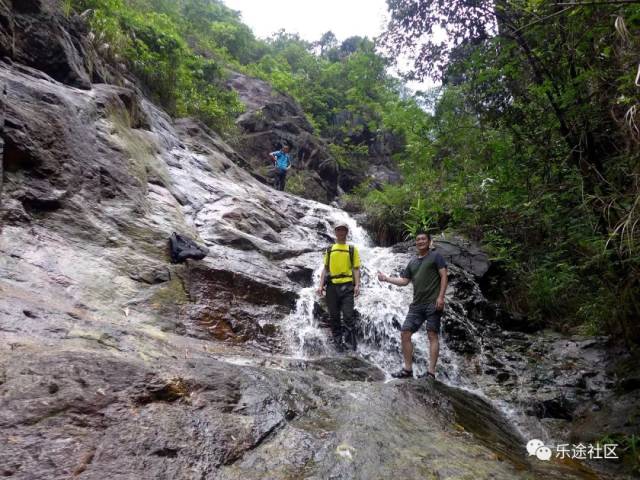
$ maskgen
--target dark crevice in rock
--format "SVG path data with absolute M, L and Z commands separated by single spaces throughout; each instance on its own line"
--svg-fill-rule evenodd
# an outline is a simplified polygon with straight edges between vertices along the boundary
M 4 149 L 3 163 L 5 172 L 17 172 L 20 170 L 32 170 L 40 166 L 42 162 L 28 150 L 15 143 L 11 137 L 3 137 L 5 142 Z
M 292 281 L 297 283 L 305 287 L 309 287 L 312 284 L 314 269 L 302 266 L 293 266 L 291 269 L 287 270 L 286 274 L 288 278 Z
M 634 391 L 640 389 L 640 377 L 631 377 L 629 378 L 625 378 L 620 381 L 618 385 L 619 389 L 626 393 Z
M 57 210 L 62 208 L 63 204 L 61 200 L 56 198 L 23 198 L 22 203 L 26 211 L 30 213 L 43 212 L 49 212 Z
M 177 457 L 179 450 L 180 449 L 174 448 L 164 447 L 151 452 L 151 454 L 155 456 L 173 458 Z
M 228 466 L 232 465 L 240 460 L 249 452 L 256 449 L 262 445 L 273 439 L 277 434 L 288 422 L 284 419 L 274 425 L 268 430 L 261 435 L 252 443 L 250 447 L 243 451 L 235 455 L 232 455 L 223 462 L 223 465 Z
M 541 401 L 532 406 L 532 413 L 539 418 L 553 418 L 571 421 L 573 418 L 573 414 L 574 406 L 564 397 L 555 398 Z

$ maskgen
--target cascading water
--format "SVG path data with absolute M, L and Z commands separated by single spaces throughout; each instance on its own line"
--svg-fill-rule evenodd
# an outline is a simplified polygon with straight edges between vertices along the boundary
M 366 231 L 344 211 L 326 207 L 324 213 L 327 232 L 338 222 L 345 222 L 349 227 L 348 243 L 358 247 L 361 259 L 361 294 L 354 302 L 358 313 L 357 324 L 361 334 L 357 352 L 388 374 L 401 366 L 400 329 L 412 298 L 412 287 L 404 288 L 381 282 L 377 279 L 377 271 L 399 276 L 412 254 L 398 253 L 387 247 L 375 247 Z M 331 332 L 318 322 L 318 298 L 316 291 L 322 268 L 322 254 L 318 253 L 315 265 L 310 265 L 314 270 L 312 286 L 301 290 L 295 311 L 287 318 L 285 329 L 289 334 L 289 344 L 294 357 L 309 358 L 335 354 L 330 339 Z M 452 351 L 441 341 L 440 348 L 439 373 L 458 385 L 462 380 Z M 422 328 L 414 337 L 415 372 L 419 375 L 427 371 L 428 345 L 425 332 Z
M 359 334 L 358 354 L 383 370 L 390 380 L 390 373 L 402 365 L 400 330 L 412 298 L 412 288 L 395 286 L 377 279 L 377 271 L 398 277 L 414 254 L 395 251 L 390 247 L 376 247 L 365 230 L 344 211 L 317 205 L 310 210 L 308 219 L 302 219 L 301 223 L 318 228 L 318 218 L 322 218 L 322 228 L 331 233 L 336 222 L 346 223 L 349 227 L 348 243 L 358 246 L 361 259 L 361 294 L 355 301 Z M 531 420 L 507 401 L 484 392 L 472 373 L 484 370 L 487 361 L 482 334 L 469 318 L 471 314 L 462 298 L 456 298 L 451 283 L 447 293 L 447 305 L 443 319 L 443 331 L 447 322 L 457 322 L 467 330 L 477 346 L 477 354 L 469 357 L 459 354 L 447 345 L 446 335 L 440 335 L 440 352 L 437 368 L 438 379 L 446 384 L 467 390 L 490 401 L 511 420 L 524 437 L 533 432 L 546 440 L 546 433 L 540 424 L 532 425 Z M 313 269 L 313 283 L 299 292 L 296 308 L 285 321 L 284 329 L 287 333 L 291 354 L 298 358 L 310 359 L 337 355 L 331 341 L 329 328 L 318 320 L 321 300 L 316 293 L 322 267 L 322 252 L 308 256 L 308 267 Z M 419 376 L 425 373 L 428 363 L 428 341 L 424 327 L 413 336 L 414 354 L 414 371 Z M 482 299 L 482 294 L 475 282 L 468 282 L 474 286 L 469 294 Z M 452 265 L 450 271 L 460 276 L 468 275 Z

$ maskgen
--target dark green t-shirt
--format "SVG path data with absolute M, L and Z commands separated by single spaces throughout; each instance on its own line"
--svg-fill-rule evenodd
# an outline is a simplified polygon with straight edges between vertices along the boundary
M 440 288 L 440 280 L 439 269 L 448 267 L 446 261 L 440 253 L 432 250 L 426 256 L 413 258 L 408 264 L 401 277 L 410 279 L 413 285 L 413 305 L 420 304 L 431 304 L 436 302 Z

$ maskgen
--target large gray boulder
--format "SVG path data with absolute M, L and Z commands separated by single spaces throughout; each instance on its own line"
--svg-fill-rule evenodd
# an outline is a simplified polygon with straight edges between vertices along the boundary
M 481 279 L 488 270 L 491 264 L 488 254 L 483 250 L 479 244 L 460 235 L 456 234 L 440 234 L 433 237 L 432 241 L 434 249 L 443 256 L 448 262 L 473 275 L 477 280 Z M 406 241 L 398 243 L 393 246 L 393 250 L 399 252 L 415 252 L 415 241 Z

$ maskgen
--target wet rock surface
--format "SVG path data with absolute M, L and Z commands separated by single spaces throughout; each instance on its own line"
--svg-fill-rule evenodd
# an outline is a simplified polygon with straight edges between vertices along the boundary
M 481 392 L 487 398 L 509 409 L 511 421 L 530 438 L 541 438 L 547 445 L 604 443 L 605 431 L 631 436 L 637 429 L 640 419 L 640 394 L 637 390 L 627 391 L 616 387 L 617 377 L 616 368 L 621 358 L 628 358 L 628 352 L 619 351 L 620 359 L 615 356 L 607 338 L 576 335 L 569 337 L 551 331 L 534 328 L 534 332 L 506 330 L 501 323 L 494 320 L 495 315 L 487 315 L 495 306 L 485 300 L 478 290 L 462 302 L 465 311 L 456 311 L 456 305 L 445 316 L 443 333 L 457 368 L 456 374 L 443 373 L 473 391 Z M 625 477 L 621 462 L 604 465 L 602 461 L 595 460 L 588 463 L 597 471 L 608 470 L 613 476 Z M 457 298 L 465 298 L 464 292 L 459 289 L 461 283 L 454 270 L 452 285 Z
M 394 383 L 339 381 L 316 370 L 286 369 L 288 362 L 271 358 L 243 357 L 229 350 L 217 358 L 199 349 L 175 359 L 183 343 L 174 336 L 144 340 L 156 349 L 146 357 L 119 353 L 108 347 L 71 349 L 67 346 L 40 351 L 24 345 L 0 354 L 3 406 L 0 416 L 0 437 L 5 446 L 0 453 L 3 475 L 14 478 L 147 478 L 152 479 L 241 478 L 359 478 L 386 477 L 399 469 L 411 478 L 448 478 L 472 469 L 476 478 L 585 478 L 573 469 L 557 465 L 542 467 L 508 461 L 513 440 L 520 440 L 505 424 L 496 429 L 494 416 L 501 417 L 484 402 L 487 417 L 467 424 L 470 411 L 479 400 L 460 390 L 453 395 L 447 387 L 417 381 Z M 496 445 L 495 438 L 506 445 L 496 450 L 478 443 L 473 432 L 482 430 L 488 444 Z M 333 369 L 342 372 L 346 364 L 339 359 Z
M 633 381 L 621 382 L 618 376 L 620 371 L 634 371 L 633 362 L 628 353 L 612 347 L 609 340 L 603 337 L 568 336 L 536 327 L 528 328 L 525 319 L 518 319 L 517 329 L 513 329 L 514 321 L 505 321 L 504 314 L 498 306 L 487 300 L 480 289 L 477 276 L 457 266 L 455 259 L 449 258 L 449 284 L 443 318 L 438 376 L 446 384 L 455 385 L 476 393 L 508 414 L 509 421 L 524 437 L 541 439 L 546 445 L 602 443 L 606 431 L 631 436 L 638 426 L 638 393 Z M 373 248 L 365 262 L 363 279 L 369 298 L 359 305 L 361 333 L 366 345 L 362 347 L 365 356 L 388 372 L 400 368 L 400 352 L 399 331 L 404 319 L 398 307 L 411 302 L 411 290 L 406 291 L 387 285 L 377 285 L 372 278 L 377 270 L 398 276 L 413 254 L 410 243 L 389 249 Z M 428 342 L 423 331 L 413 336 L 414 352 L 414 372 L 424 374 L 428 360 Z M 621 463 L 594 460 L 588 464 L 601 475 L 625 478 L 624 468 Z M 435 240 L 435 249 L 440 250 L 441 238 Z M 322 310 L 318 308 L 317 319 L 321 322 Z M 481 409 L 479 405 L 472 413 L 477 416 Z
M 273 374 L 233 366 L 202 356 L 194 356 L 176 361 L 157 356 L 152 367 L 142 359 L 114 355 L 108 352 L 51 350 L 40 354 L 24 349 L 12 355 L 11 362 L 3 354 L 2 365 L 6 381 L 1 385 L 5 408 L 0 416 L 1 436 L 6 447 L 2 452 L 4 475 L 16 478 L 58 478 L 76 476 L 91 478 L 202 478 L 212 475 L 223 465 L 234 462 L 247 450 L 254 448 L 293 417 L 310 407 L 295 397 L 292 389 L 308 390 L 294 377 L 280 379 Z
M 473 409 L 476 398 L 460 390 L 455 397 L 441 385 L 412 380 L 407 382 L 377 383 L 351 383 L 334 386 L 329 400 L 321 403 L 304 415 L 289 422 L 273 441 L 264 443 L 244 456 L 242 460 L 221 468 L 221 478 L 389 478 L 401 475 L 405 478 L 456 478 L 473 470 L 473 478 L 580 478 L 583 473 L 574 468 L 556 464 L 537 466 L 519 460 L 513 463 L 508 459 L 519 456 L 507 446 L 503 450 L 487 449 L 476 441 L 483 428 L 483 420 L 468 422 L 471 417 L 464 409 Z M 495 446 L 498 438 L 507 445 L 519 439 L 511 430 L 496 428 L 496 419 L 488 406 L 489 421 L 484 432 L 489 443 Z
M 477 243 L 464 238 L 458 235 L 442 235 L 435 236 L 432 240 L 433 246 L 448 262 L 473 275 L 476 280 L 480 280 L 489 270 L 491 263 L 488 255 Z M 392 250 L 399 253 L 413 253 L 415 250 L 415 241 L 406 241 L 393 245 Z

